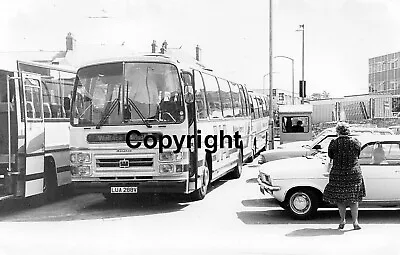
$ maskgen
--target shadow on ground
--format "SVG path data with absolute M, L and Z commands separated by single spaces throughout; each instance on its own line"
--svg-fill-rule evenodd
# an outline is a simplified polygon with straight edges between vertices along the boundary
M 325 208 L 319 210 L 313 219 L 304 221 L 305 220 L 296 220 L 290 217 L 289 213 L 287 212 L 278 205 L 276 200 L 272 198 L 266 198 L 262 199 L 255 199 L 243 200 L 242 203 L 248 210 L 237 212 L 237 216 L 243 223 L 252 225 L 263 224 L 335 224 L 339 222 L 338 210 L 335 208 Z M 400 224 L 400 208 L 396 207 L 361 207 L 359 211 L 359 219 L 361 224 Z M 351 215 L 348 208 L 346 218 L 351 221 Z M 260 209 L 264 207 L 264 210 Z
M 299 229 L 286 234 L 286 236 L 291 237 L 306 237 L 325 236 L 342 235 L 346 232 L 351 231 L 353 230 L 341 230 L 330 228 L 305 228 L 303 229 Z
M 45 202 L 41 197 L 16 201 L 13 201 L 5 207 L 0 210 L 0 222 L 26 222 L 49 221 L 68 221 L 98 219 L 104 219 L 150 215 L 175 212 L 183 209 L 196 201 L 191 201 L 188 195 L 180 194 L 163 194 L 149 195 L 145 194 L 133 195 L 123 195 L 111 200 L 106 200 L 102 194 L 71 194 L 60 197 L 57 201 L 51 203 Z M 225 178 L 215 182 L 210 186 L 209 193 L 226 183 L 228 179 Z

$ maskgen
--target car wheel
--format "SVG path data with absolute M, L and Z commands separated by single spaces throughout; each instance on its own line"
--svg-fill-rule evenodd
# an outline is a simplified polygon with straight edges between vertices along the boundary
M 318 208 L 318 197 L 314 191 L 310 189 L 301 189 L 290 193 L 286 200 L 286 204 L 284 208 L 288 211 L 293 218 L 301 220 L 304 220 L 312 218 L 315 215 Z

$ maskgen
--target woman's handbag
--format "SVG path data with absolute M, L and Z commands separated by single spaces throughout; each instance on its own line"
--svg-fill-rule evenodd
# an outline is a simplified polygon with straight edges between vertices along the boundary
M 333 165 L 333 160 L 329 158 L 324 162 L 326 172 L 323 175 L 327 177 L 328 177 L 330 172 Z

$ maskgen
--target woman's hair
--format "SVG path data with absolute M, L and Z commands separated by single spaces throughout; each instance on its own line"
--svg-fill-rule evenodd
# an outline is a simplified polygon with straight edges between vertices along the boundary
M 350 128 L 348 123 L 344 122 L 338 122 L 336 126 L 336 131 L 338 135 L 349 135 L 350 133 Z

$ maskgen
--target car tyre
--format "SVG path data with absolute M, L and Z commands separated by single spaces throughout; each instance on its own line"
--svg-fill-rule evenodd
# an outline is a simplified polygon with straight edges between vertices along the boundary
M 311 219 L 316 214 L 318 207 L 319 203 L 319 199 L 315 191 L 308 189 L 299 189 L 290 193 L 285 201 L 286 202 L 283 208 L 285 208 L 294 219 L 303 220 Z

